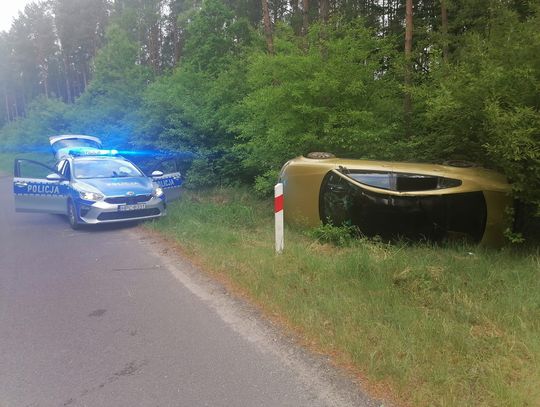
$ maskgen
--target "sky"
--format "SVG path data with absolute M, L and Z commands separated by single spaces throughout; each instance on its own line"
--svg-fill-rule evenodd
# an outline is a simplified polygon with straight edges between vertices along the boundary
M 13 20 L 18 14 L 19 10 L 23 11 L 26 4 L 36 2 L 36 0 L 0 0 L 0 31 L 8 31 L 10 28 Z

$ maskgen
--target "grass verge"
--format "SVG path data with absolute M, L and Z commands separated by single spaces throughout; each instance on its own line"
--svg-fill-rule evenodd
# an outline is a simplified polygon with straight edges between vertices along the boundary
M 538 249 L 490 251 L 466 246 L 446 247 L 393 245 L 364 241 L 355 241 L 342 248 L 319 243 L 302 230 L 286 229 L 286 251 L 279 257 L 273 251 L 273 222 L 271 202 L 262 203 L 253 199 L 248 192 L 230 189 L 199 193 L 187 192 L 181 201 L 170 206 L 169 216 L 146 226 L 174 239 L 186 254 L 210 271 L 217 274 L 242 290 L 269 315 L 278 315 L 307 345 L 332 355 L 338 364 L 349 367 L 368 381 L 368 388 L 388 388 L 398 404 L 423 406 L 540 406 L 540 257 Z

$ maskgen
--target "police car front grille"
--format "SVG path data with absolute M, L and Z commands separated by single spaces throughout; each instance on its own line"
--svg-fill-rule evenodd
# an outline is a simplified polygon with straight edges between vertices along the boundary
M 137 195 L 135 196 L 110 197 L 105 199 L 105 202 L 112 204 L 135 204 L 149 201 L 151 199 L 151 195 Z
M 143 217 L 159 215 L 161 211 L 157 208 L 153 208 L 149 209 L 145 209 L 128 211 L 116 212 L 103 212 L 96 218 L 100 221 L 113 220 L 142 218 Z

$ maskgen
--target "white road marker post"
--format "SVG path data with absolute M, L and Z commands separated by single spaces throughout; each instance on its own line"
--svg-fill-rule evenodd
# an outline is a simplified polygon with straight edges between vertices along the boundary
M 277 183 L 274 188 L 274 201 L 275 223 L 275 249 L 277 254 L 282 254 L 284 247 L 284 219 L 283 210 L 284 206 L 283 185 L 282 183 Z

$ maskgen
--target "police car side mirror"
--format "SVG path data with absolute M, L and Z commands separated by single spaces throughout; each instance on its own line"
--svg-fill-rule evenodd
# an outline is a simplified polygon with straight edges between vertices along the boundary
M 47 180 L 52 181 L 61 181 L 63 179 L 60 175 L 55 173 L 52 173 L 46 176 L 46 178 Z
M 151 174 L 152 177 L 160 177 L 164 175 L 165 174 L 161 171 L 155 170 L 157 171 L 153 171 Z

